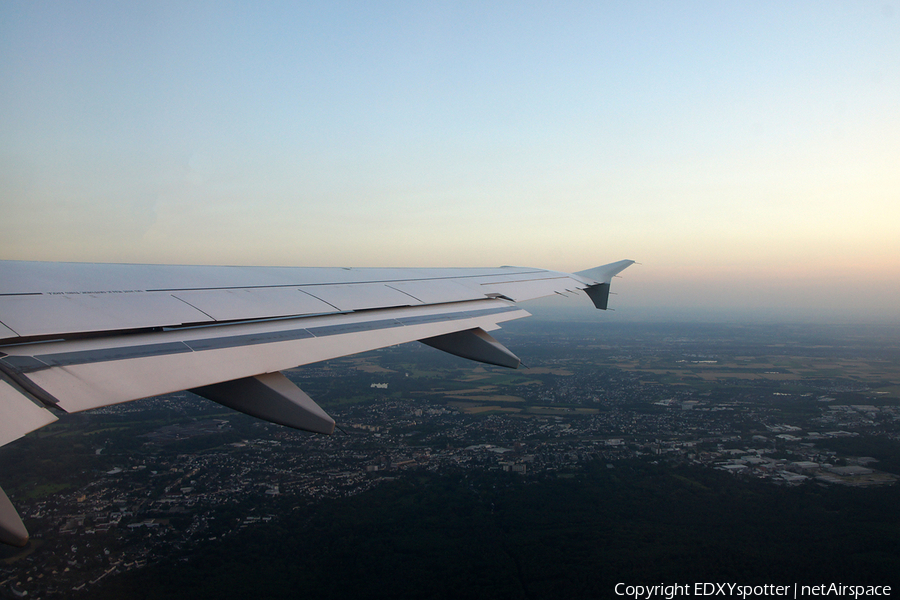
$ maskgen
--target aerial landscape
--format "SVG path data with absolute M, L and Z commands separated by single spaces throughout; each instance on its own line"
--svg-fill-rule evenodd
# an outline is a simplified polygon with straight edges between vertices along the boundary
M 288 376 L 322 401 L 341 427 L 332 437 L 297 432 L 233 412 L 187 393 L 74 415 L 42 430 L 0 454 L 8 489 L 35 538 L 28 549 L 4 551 L 3 588 L 42 597 L 240 597 L 254 590 L 272 598 L 297 585 L 320 597 L 575 597 L 606 594 L 617 582 L 737 580 L 746 584 L 816 584 L 833 577 L 859 585 L 896 584 L 900 459 L 900 329 L 836 326 L 620 325 L 527 321 L 508 326 L 504 341 L 519 351 L 528 367 L 514 371 L 467 362 L 420 345 L 405 345 L 298 369 Z M 374 572 L 404 573 L 370 586 Z
M 453 1 L 65 2 L 10 0 L 0 3 L 0 552 L 0 598 L 464 598 L 885 597 L 900 583 L 900 23 L 899 0 L 633 3 L 576 0 L 545 3 Z

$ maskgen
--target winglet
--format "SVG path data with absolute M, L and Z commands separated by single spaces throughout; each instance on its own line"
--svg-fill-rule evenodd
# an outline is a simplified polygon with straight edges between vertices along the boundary
M 593 280 L 595 283 L 588 285 L 584 290 L 591 300 L 597 309 L 607 310 L 608 306 L 608 301 L 611 279 L 617 274 L 635 262 L 632 260 L 622 260 L 613 263 L 574 273 L 577 276 L 585 280 Z

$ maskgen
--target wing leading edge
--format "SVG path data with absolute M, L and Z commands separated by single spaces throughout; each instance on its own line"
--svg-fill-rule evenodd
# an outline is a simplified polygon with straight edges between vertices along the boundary
M 294 428 L 326 434 L 334 430 L 334 421 L 311 398 L 280 373 L 283 369 L 417 340 L 439 349 L 472 360 L 516 368 L 520 360 L 488 333 L 505 321 L 530 315 L 515 302 L 583 289 L 597 308 L 606 310 L 611 279 L 634 262 L 625 260 L 572 274 L 531 268 L 509 267 L 494 269 L 328 269 L 112 265 L 0 261 L 0 446 L 56 420 L 55 412 L 76 412 L 187 389 L 236 410 Z M 0 489 L 0 541 L 16 545 L 27 544 L 27 531 L 6 495 Z

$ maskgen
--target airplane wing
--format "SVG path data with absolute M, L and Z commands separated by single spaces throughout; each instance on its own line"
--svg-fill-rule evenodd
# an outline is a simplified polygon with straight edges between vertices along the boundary
M 520 359 L 488 334 L 502 322 L 530 315 L 515 302 L 583 289 L 598 309 L 606 309 L 611 278 L 634 262 L 624 260 L 573 274 L 532 268 L 506 267 L 491 269 L 349 269 L 56 263 L 0 261 L 0 446 L 56 420 L 56 412 L 76 412 L 186 389 L 247 414 L 299 429 L 330 435 L 335 423 L 312 399 L 279 372 L 284 369 L 416 340 L 468 359 L 515 368 Z M 0 489 L 0 541 L 17 545 L 27 544 L 27 531 L 6 495 Z

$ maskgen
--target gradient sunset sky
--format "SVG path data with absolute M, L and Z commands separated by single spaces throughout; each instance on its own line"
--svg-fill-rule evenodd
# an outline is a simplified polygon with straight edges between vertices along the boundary
M 495 266 L 511 264 L 574 271 L 625 258 L 641 261 L 614 283 L 616 318 L 900 322 L 900 2 L 266 2 L 46 2 L 6 0 L 0 7 L 0 259 L 323 266 Z

